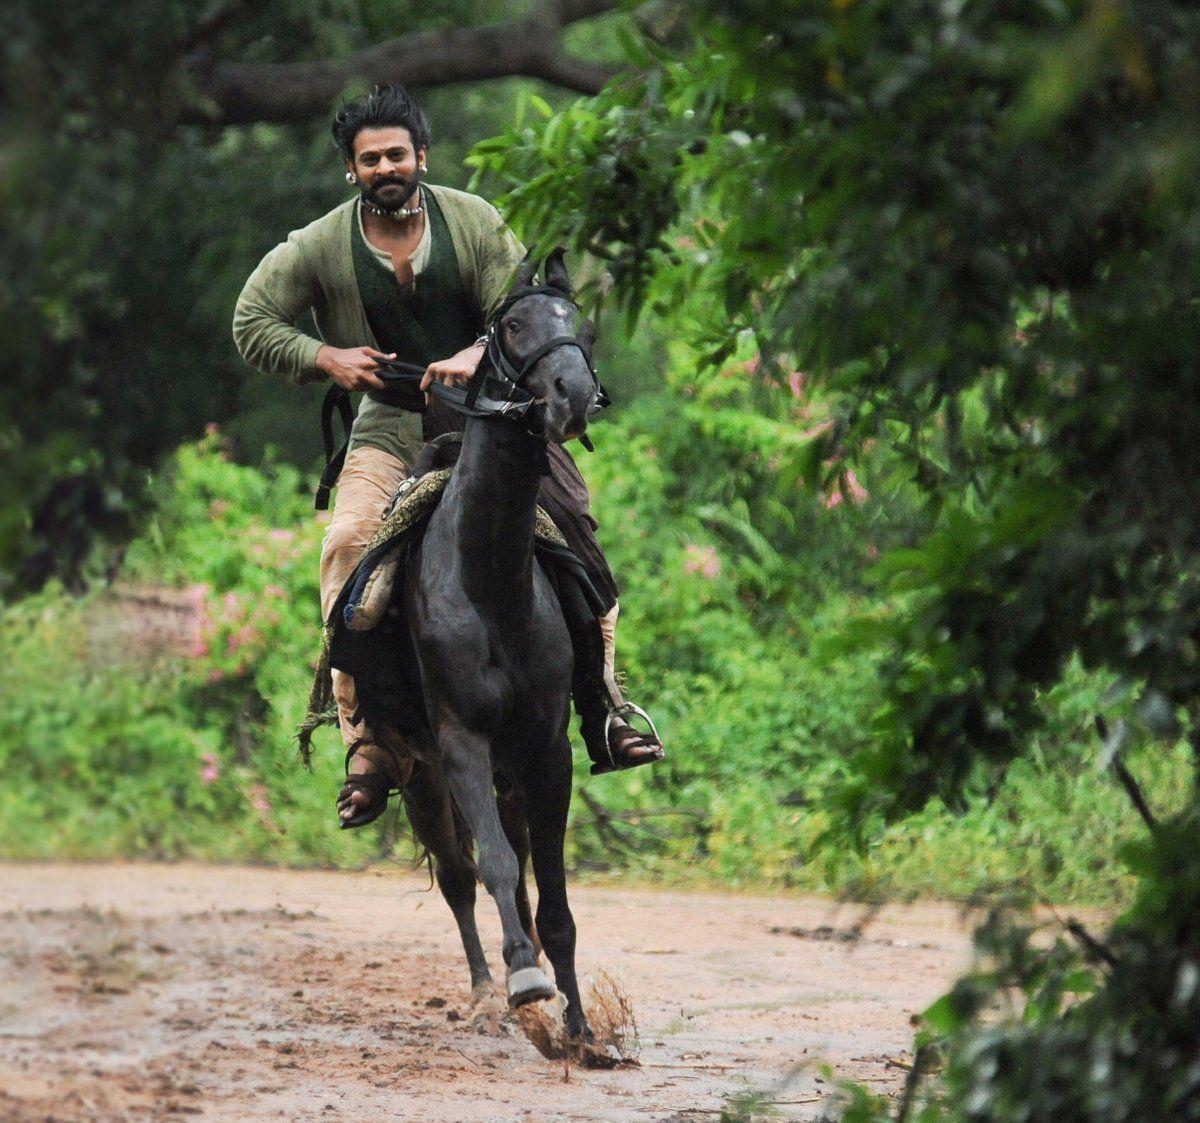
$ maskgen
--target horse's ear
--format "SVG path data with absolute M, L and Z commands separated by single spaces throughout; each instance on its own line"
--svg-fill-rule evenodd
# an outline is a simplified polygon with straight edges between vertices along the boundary
M 572 291 L 571 282 L 564 261 L 565 250 L 560 246 L 551 251 L 545 260 L 543 273 L 545 282 L 547 286 L 559 289 L 571 296 Z
M 525 256 L 516 269 L 510 291 L 513 292 L 530 286 L 537 271 L 537 262 L 533 257 L 531 252 L 527 252 Z

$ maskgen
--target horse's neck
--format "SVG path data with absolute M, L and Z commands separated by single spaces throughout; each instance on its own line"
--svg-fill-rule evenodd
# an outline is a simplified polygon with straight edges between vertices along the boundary
M 466 590 L 476 604 L 493 603 L 500 611 L 522 607 L 532 596 L 532 570 L 535 514 L 543 460 L 539 446 L 544 438 L 527 433 L 522 427 L 501 419 L 489 420 L 472 418 L 467 421 L 460 455 L 442 503 L 451 502 L 454 508 L 454 533 Z

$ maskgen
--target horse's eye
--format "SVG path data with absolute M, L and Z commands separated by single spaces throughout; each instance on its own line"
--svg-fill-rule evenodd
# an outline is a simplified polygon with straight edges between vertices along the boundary
M 507 329 L 511 332 L 517 331 L 520 327 L 520 321 L 514 318 L 510 318 L 506 323 Z

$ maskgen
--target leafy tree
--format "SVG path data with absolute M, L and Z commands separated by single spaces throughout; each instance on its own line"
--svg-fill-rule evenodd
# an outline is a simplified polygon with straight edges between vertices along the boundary
M 597 90 L 607 76 L 610 31 L 588 20 L 615 7 L 615 0 L 576 0 L 530 5 L 445 0 L 413 7 L 388 3 L 204 2 L 50 4 L 19 0 L 0 13 L 0 204 L 7 248 L 0 262 L 0 364 L 0 598 L 39 586 L 54 575 L 79 588 L 88 570 L 95 535 L 120 544 L 137 522 L 148 475 L 183 438 L 197 436 L 208 422 L 238 418 L 229 429 L 249 456 L 270 439 L 302 463 L 315 459 L 315 388 L 304 392 L 249 375 L 228 338 L 232 305 L 246 276 L 269 246 L 334 205 L 346 192 L 327 133 L 328 116 L 341 95 L 381 80 L 406 81 L 427 90 L 436 127 L 433 171 L 440 181 L 463 186 L 459 163 L 467 143 L 502 125 L 514 88 L 460 84 L 513 75 L 575 90 Z
M 1039 702 L 1073 658 L 1116 675 L 1109 751 L 1118 760 L 1126 739 L 1186 734 L 1200 751 L 1200 303 L 1200 11 L 1191 3 L 1138 0 L 876 0 L 857 2 L 706 0 L 689 8 L 687 25 L 664 23 L 629 45 L 634 71 L 560 113 L 534 104 L 535 116 L 475 150 L 480 172 L 507 187 L 506 207 L 527 233 L 588 249 L 605 261 L 614 299 L 632 315 L 699 308 L 684 325 L 717 366 L 749 335 L 781 374 L 798 369 L 833 400 L 831 422 L 812 438 L 808 475 L 830 486 L 879 441 L 894 449 L 923 497 L 923 532 L 878 568 L 902 609 L 863 622 L 851 641 L 884 649 L 888 697 L 841 800 L 859 828 L 913 810 L 935 795 L 952 802 L 995 785 L 1043 719 Z M 989 963 L 941 1027 L 950 1037 L 948 1078 L 921 1118 L 1146 1120 L 1200 1118 L 1194 1070 L 1198 947 L 1193 894 L 1200 831 L 1190 791 L 1133 860 L 1144 882 L 1140 900 L 1108 942 L 1046 952 L 1009 933 L 981 945 Z M 1026 990 L 1025 1021 L 984 1028 L 991 996 L 1013 985 Z M 1068 1005 L 1082 958 L 1094 996 Z

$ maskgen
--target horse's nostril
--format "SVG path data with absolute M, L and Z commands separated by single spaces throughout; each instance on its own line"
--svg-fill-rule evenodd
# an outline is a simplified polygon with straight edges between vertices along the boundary
M 565 382 L 561 377 L 557 377 L 554 382 L 554 386 L 560 395 L 566 396 L 567 391 Z

